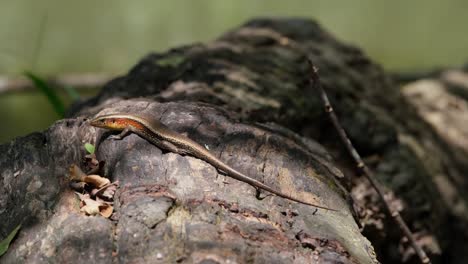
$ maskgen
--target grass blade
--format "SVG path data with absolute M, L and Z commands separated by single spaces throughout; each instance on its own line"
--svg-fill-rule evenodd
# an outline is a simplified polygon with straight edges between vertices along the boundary
M 4 255 L 8 249 L 11 242 L 14 238 L 21 227 L 21 224 L 20 224 L 2 241 L 0 241 L 0 256 Z
M 65 107 L 63 103 L 54 89 L 47 84 L 43 79 L 34 74 L 30 72 L 27 71 L 23 74 L 27 77 L 33 82 L 34 86 L 40 90 L 47 98 L 48 100 L 52 105 L 56 113 L 61 117 L 63 117 L 65 112 Z
M 65 85 L 63 87 L 68 96 L 73 100 L 71 101 L 77 101 L 81 99 L 81 97 L 77 91 L 74 87 Z

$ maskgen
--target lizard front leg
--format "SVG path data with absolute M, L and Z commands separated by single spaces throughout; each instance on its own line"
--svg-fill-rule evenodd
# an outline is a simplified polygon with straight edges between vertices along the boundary
M 131 133 L 129 132 L 132 132 L 130 128 L 128 127 L 125 128 L 125 129 L 121 131 L 121 133 L 117 135 L 112 135 L 108 137 L 111 139 L 116 140 L 120 140 L 124 138 L 125 137 Z

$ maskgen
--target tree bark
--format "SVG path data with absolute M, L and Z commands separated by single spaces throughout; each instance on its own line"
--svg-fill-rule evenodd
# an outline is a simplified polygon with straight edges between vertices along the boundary
M 309 71 L 306 54 L 319 69 L 319 75 L 345 128 L 353 141 L 381 181 L 400 198 L 402 213 L 435 263 L 463 252 L 453 250 L 449 237 L 458 227 L 448 225 L 455 215 L 437 187 L 440 179 L 450 182 L 454 176 L 461 177 L 463 169 L 447 152 L 442 140 L 418 114 L 415 107 L 405 99 L 386 73 L 356 48 L 338 41 L 312 21 L 300 19 L 255 19 L 209 43 L 186 46 L 146 56 L 129 73 L 106 84 L 98 96 L 74 105 L 70 110 L 68 119 L 60 120 L 44 132 L 35 133 L 0 146 L 2 175 L 0 190 L 0 239 L 22 222 L 22 228 L 16 240 L 1 261 L 10 264 L 20 259 L 26 262 L 55 262 L 192 263 L 211 262 L 269 263 L 376 263 L 378 258 L 385 263 L 402 262 L 405 258 L 416 259 L 391 221 L 383 216 L 375 195 L 363 179 L 356 176 L 353 167 L 322 109 L 319 96 L 307 83 Z M 206 146 L 218 157 L 238 170 L 279 190 L 339 210 L 335 212 L 319 210 L 272 196 L 259 200 L 250 186 L 227 177 L 202 160 L 163 151 L 136 135 L 131 135 L 120 141 L 109 140 L 107 132 L 90 127 L 83 119 L 97 114 L 114 112 L 145 113 Z M 111 219 L 80 215 L 77 199 L 68 186 L 67 171 L 71 164 L 81 162 L 86 154 L 83 145 L 87 142 L 97 144 L 97 158 L 105 162 L 104 175 L 121 183 L 115 198 L 115 212 Z M 353 215 L 354 210 L 350 196 L 340 184 L 350 187 L 361 213 L 364 229 L 362 235 Z

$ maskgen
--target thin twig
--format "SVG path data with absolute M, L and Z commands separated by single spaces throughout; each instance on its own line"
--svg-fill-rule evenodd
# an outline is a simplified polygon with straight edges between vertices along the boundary
M 356 163 L 358 169 L 360 169 L 376 191 L 383 204 L 388 215 L 392 217 L 401 230 L 408 239 L 411 245 L 420 259 L 421 263 L 431 263 L 425 252 L 417 243 L 413 235 L 405 222 L 397 210 L 393 210 L 385 198 L 385 193 L 381 185 L 374 176 L 372 171 L 366 166 L 361 157 L 352 144 L 344 129 L 340 124 L 338 119 L 333 109 L 326 93 L 320 82 L 317 68 L 313 66 L 311 61 L 308 59 L 311 69 L 311 85 L 318 90 L 325 107 L 325 110 L 329 116 L 329 117 L 338 133 L 341 140 L 345 145 L 347 150 Z

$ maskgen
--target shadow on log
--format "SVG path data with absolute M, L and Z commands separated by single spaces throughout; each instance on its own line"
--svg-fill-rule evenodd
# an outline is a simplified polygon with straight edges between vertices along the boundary
M 392 263 L 417 260 L 392 222 L 384 217 L 376 196 L 363 179 L 356 176 L 351 163 L 323 111 L 319 95 L 307 85 L 308 64 L 303 55 L 304 50 L 319 69 L 320 77 L 345 128 L 361 153 L 383 182 L 400 197 L 402 213 L 435 263 L 445 260 L 456 262 L 454 256 L 462 254 L 463 247 L 452 252 L 449 239 L 454 227 L 448 227 L 453 214 L 441 197 L 434 177 L 450 178 L 463 172 L 445 153 L 440 139 L 404 99 L 383 70 L 354 47 L 339 42 L 309 19 L 256 19 L 209 43 L 186 46 L 147 56 L 127 74 L 108 83 L 97 97 L 71 107 L 68 119 L 58 121 L 46 131 L 29 135 L 1 146 L 0 238 L 4 238 L 21 222 L 23 227 L 8 252 L 0 260 L 5 263 L 21 261 L 32 263 L 69 262 L 200 263 L 204 261 L 250 263 L 377 263 L 374 247 L 381 262 Z M 203 145 L 228 164 L 242 172 L 281 191 L 309 201 L 339 209 L 337 213 L 306 206 L 273 196 L 258 200 L 252 187 L 227 177 L 202 160 L 163 151 L 136 135 L 131 135 L 120 141 L 109 140 L 109 134 L 89 126 L 84 120 L 101 112 L 146 113 Z M 97 159 L 105 161 L 104 175 L 120 183 L 115 200 L 115 212 L 111 219 L 80 215 L 77 197 L 68 187 L 67 171 L 71 164 L 81 162 L 86 154 L 84 147 L 87 142 L 97 144 Z M 341 184 L 351 188 L 357 204 L 364 227 L 362 235 L 353 216 L 354 206 Z M 431 161 L 423 160 L 419 153 L 432 152 Z

